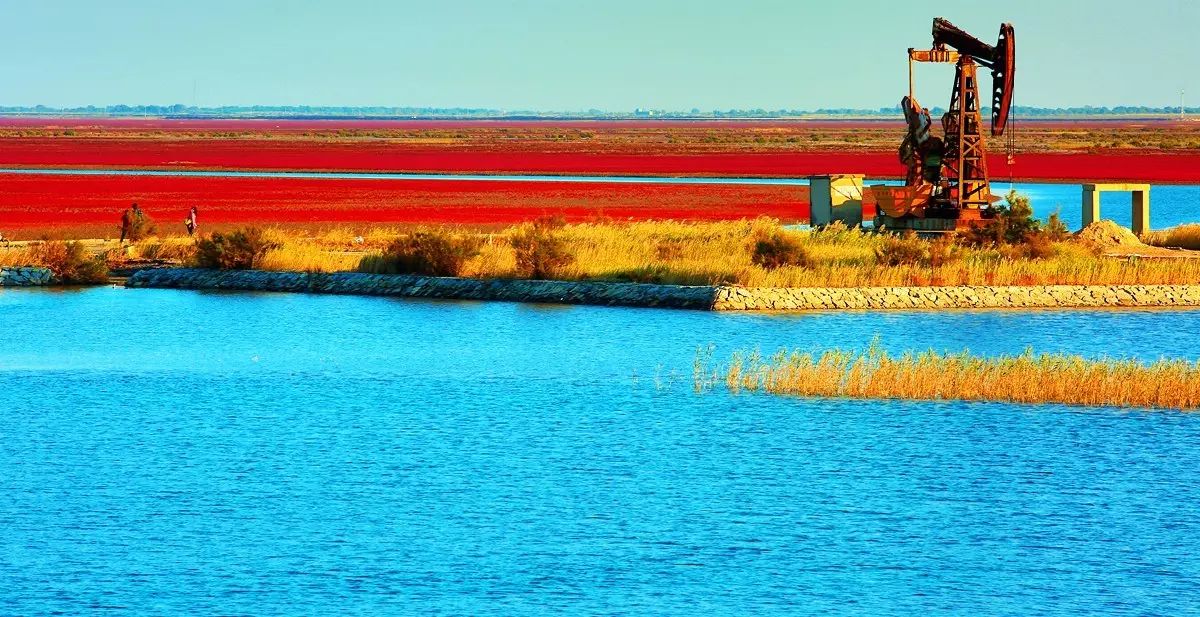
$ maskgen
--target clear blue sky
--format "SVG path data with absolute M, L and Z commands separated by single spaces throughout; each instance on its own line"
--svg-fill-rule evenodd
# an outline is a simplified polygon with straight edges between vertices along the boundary
M 991 2 L 749 0 L 461 1 L 269 0 L 159 1 L 0 0 L 5 33 L 0 39 L 0 104 L 61 106 L 125 104 L 278 104 L 420 106 L 555 110 L 627 110 L 637 107 L 678 109 L 878 107 L 895 105 L 906 87 L 905 48 L 928 45 L 932 17 L 943 16 L 991 43 L 1002 20 L 1014 22 L 1018 43 L 1017 104 L 1045 106 L 1146 104 L 1177 105 L 1181 88 L 1189 91 L 1190 104 L 1200 104 L 1200 4 L 1191 0 L 1015 0 Z M 948 96 L 949 69 L 930 67 L 920 73 L 919 97 L 935 105 Z

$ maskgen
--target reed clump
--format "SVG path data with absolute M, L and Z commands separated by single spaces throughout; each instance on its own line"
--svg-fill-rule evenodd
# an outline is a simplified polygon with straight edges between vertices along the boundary
M 349 271 L 354 270 L 363 259 L 359 253 L 330 250 L 306 243 L 286 242 L 266 251 L 258 261 L 255 267 L 263 270 L 293 272 L 316 272 L 325 273 Z
M 876 262 L 886 266 L 894 266 L 917 265 L 932 261 L 931 253 L 932 243 L 923 241 L 914 232 L 910 231 L 903 235 L 886 237 L 881 246 L 876 249 Z
M 51 270 L 58 281 L 67 284 L 93 284 L 106 282 L 109 271 L 105 255 L 91 255 L 81 242 L 48 241 L 33 245 L 30 250 L 31 264 L 45 267 Z
M 806 267 L 811 265 L 811 259 L 802 241 L 796 234 L 786 232 L 780 229 L 764 229 L 760 227 L 752 237 L 751 262 L 755 265 L 767 270 L 772 270 L 787 266 Z
M 269 251 L 280 248 L 280 243 L 272 241 L 261 228 L 249 227 L 226 233 L 216 232 L 197 241 L 195 259 L 200 267 L 218 269 L 254 269 L 260 267 L 262 260 Z
M 93 284 L 107 282 L 109 273 L 108 254 L 92 254 L 82 242 L 72 241 L 45 240 L 40 242 L 0 248 L 0 266 L 19 267 L 42 267 L 50 269 L 59 282 L 67 284 Z
M 455 234 L 445 230 L 420 230 L 393 240 L 382 254 L 368 256 L 360 261 L 358 269 L 365 272 L 382 273 L 415 274 L 434 276 L 459 276 L 464 273 L 466 262 L 480 254 L 482 239 L 473 235 Z
M 8 267 L 31 266 L 42 265 L 38 263 L 33 250 L 36 245 L 11 245 L 0 247 L 0 266 Z
M 304 230 L 293 230 L 277 227 L 269 227 L 264 229 L 252 228 L 243 229 L 243 233 L 257 234 L 260 242 L 266 244 L 267 248 L 255 262 L 254 267 L 261 270 L 329 273 L 355 270 L 368 252 L 367 246 L 377 247 L 384 246 L 398 236 L 392 228 L 382 228 L 374 232 L 340 227 L 329 228 L 315 232 Z
M 874 343 L 865 351 L 830 350 L 811 352 L 782 350 L 766 359 L 757 352 L 736 352 L 727 365 L 713 366 L 710 349 L 698 351 L 694 378 L 698 392 L 722 385 L 732 392 L 761 391 L 776 394 L 818 397 L 880 399 L 991 401 L 1038 404 L 1049 403 L 1085 406 L 1106 406 L 1190 410 L 1200 407 L 1200 362 L 1162 359 L 1148 363 L 1135 360 L 1087 359 L 1080 356 L 1057 354 L 1034 354 L 1031 349 L 1019 355 L 983 357 L 968 353 L 908 352 L 893 356 Z
M 1148 232 L 1140 238 L 1147 244 L 1167 248 L 1179 248 L 1193 250 L 1200 250 L 1200 224 L 1186 224 L 1168 229 Z
M 548 279 L 563 278 L 563 273 L 575 260 L 566 243 L 555 231 L 565 227 L 565 222 L 560 219 L 543 217 L 528 224 L 522 225 L 510 230 L 507 234 L 514 253 L 514 274 L 522 278 L 539 279 Z

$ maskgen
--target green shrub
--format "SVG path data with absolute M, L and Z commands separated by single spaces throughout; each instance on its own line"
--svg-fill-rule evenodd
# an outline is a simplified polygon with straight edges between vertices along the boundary
M 1022 242 L 1027 236 L 1041 232 L 1040 223 L 1034 216 L 1031 203 L 1028 197 L 1019 194 L 1013 189 L 1006 197 L 1006 205 L 1001 206 L 1000 216 L 1006 223 L 1005 240 L 1010 243 Z
M 1024 242 L 1027 236 L 1041 233 L 1040 222 L 1035 218 L 1028 198 L 1011 190 L 1006 198 L 1006 203 L 992 205 L 994 217 L 984 225 L 973 228 L 964 235 L 968 243 L 977 246 L 998 246 Z
M 358 270 L 380 273 L 416 274 L 431 276 L 461 276 L 467 261 L 479 254 L 482 240 L 473 236 L 456 236 L 447 232 L 421 230 L 395 240 L 387 247 L 381 256 L 364 258 Z
M 1068 228 L 1061 218 L 1060 214 L 1056 211 L 1049 216 L 1044 231 L 1049 240 L 1055 242 L 1059 242 L 1064 241 L 1070 238 L 1071 234 Z
M 222 269 L 254 269 L 259 265 L 263 257 L 268 251 L 279 248 L 279 244 L 267 240 L 263 231 L 258 228 L 249 227 L 226 233 L 215 232 L 208 237 L 199 240 L 196 245 L 196 262 L 201 268 Z
M 60 282 L 70 284 L 91 284 L 108 282 L 108 266 L 103 256 L 89 256 L 81 243 L 77 242 L 43 242 L 35 247 L 35 260 L 45 267 L 49 268 Z
M 985 225 L 975 228 L 964 234 L 964 239 L 970 244 L 977 246 L 1015 247 L 1002 252 L 1007 258 L 1046 259 L 1057 254 L 1053 243 L 1067 241 L 1072 236 L 1058 212 L 1052 213 L 1044 226 L 1035 218 L 1028 198 L 1010 190 L 1005 203 L 992 206 L 996 216 Z
M 563 241 L 552 233 L 552 227 L 535 220 L 534 224 L 524 225 L 510 236 L 510 242 L 514 250 L 517 276 L 535 279 L 552 279 L 560 276 L 567 267 L 574 263 L 574 258 Z
M 798 238 L 781 230 L 760 233 L 752 239 L 751 262 L 765 269 L 771 270 L 786 266 L 811 267 L 811 256 Z

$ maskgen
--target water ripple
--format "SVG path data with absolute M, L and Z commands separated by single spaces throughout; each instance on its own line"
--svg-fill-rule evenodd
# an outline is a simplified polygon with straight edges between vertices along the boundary
M 66 613 L 637 614 L 822 614 L 906 615 L 926 611 L 993 614 L 1180 614 L 1200 605 L 1199 415 L 982 403 L 845 401 L 692 393 L 689 374 L 696 347 L 864 346 L 876 334 L 890 350 L 934 348 L 999 353 L 1034 348 L 1090 355 L 1197 357 L 1198 350 L 1184 333 L 1198 330 L 1200 311 L 831 313 L 780 316 L 576 307 L 551 310 L 515 305 L 330 297 L 96 289 L 72 294 L 0 291 L 0 320 L 35 325 L 0 348 L 0 522 L 0 614 Z M 683 375 L 673 386 L 654 379 L 655 373 Z

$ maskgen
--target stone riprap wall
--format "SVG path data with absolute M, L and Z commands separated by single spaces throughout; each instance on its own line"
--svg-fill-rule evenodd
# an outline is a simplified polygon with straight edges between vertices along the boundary
M 178 288 L 372 295 L 429 298 L 485 300 L 550 303 L 709 309 L 713 305 L 714 287 L 702 287 L 603 282 L 538 281 L 494 279 L 490 280 L 355 273 L 318 274 L 256 271 L 219 271 L 196 269 L 150 269 L 136 272 L 125 282 L 128 287 Z
M 128 287 L 294 292 L 576 304 L 681 308 L 726 311 L 764 310 L 996 308 L 1047 308 L 1129 306 L 1167 307 L 1200 306 L 1200 286 L 1050 286 L 821 288 L 752 288 L 725 286 L 679 286 L 608 282 L 493 280 L 353 273 L 318 274 L 256 271 L 223 271 L 163 268 L 137 271 L 126 281 Z
M 717 290 L 713 310 L 802 310 L 825 309 L 926 309 L 949 308 L 1033 308 L 1131 306 L 1157 307 L 1200 306 L 1200 286 L 1177 285 L 1121 286 L 990 286 L 934 287 L 823 288 L 758 288 L 722 287 Z
M 48 268 L 34 267 L 2 267 L 0 271 L 0 287 L 22 287 L 51 285 L 54 281 L 54 275 Z

